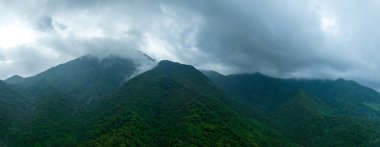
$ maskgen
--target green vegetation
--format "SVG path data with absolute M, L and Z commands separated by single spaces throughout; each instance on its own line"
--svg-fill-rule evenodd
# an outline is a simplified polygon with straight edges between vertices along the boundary
M 126 81 L 136 70 L 136 65 L 130 60 L 119 58 L 114 56 L 102 59 L 89 56 L 85 56 L 53 68 L 35 76 L 27 78 L 13 77 L 5 83 L 0 80 L 0 146 L 186 146 L 378 146 L 380 142 L 380 94 L 373 90 L 362 86 L 354 82 L 341 79 L 335 80 L 312 80 L 278 79 L 259 74 L 245 74 L 225 76 L 214 72 L 206 72 L 202 73 L 191 66 L 162 60 L 155 68 Z
M 98 145 L 107 146 L 131 145 L 144 146 L 148 145 L 167 146 L 187 146 L 191 145 L 202 146 L 222 145 L 237 146 L 269 146 L 267 145 L 282 146 L 291 145 L 289 142 L 277 134 L 264 127 L 264 125 L 257 122 L 248 121 L 243 119 L 223 101 L 227 98 L 221 93 L 216 88 L 209 80 L 193 67 L 165 61 L 160 63 L 157 67 L 133 79 L 125 84 L 123 88 L 103 101 L 101 101 L 96 109 L 99 115 L 95 122 L 89 129 L 87 137 L 82 144 L 84 146 L 94 146 Z
M 273 112 L 273 118 L 283 132 L 289 136 L 293 140 L 307 146 L 321 146 L 325 145 L 334 146 L 354 146 L 356 145 L 373 146 L 380 143 L 377 140 L 380 136 L 372 127 L 360 120 L 351 117 L 333 116 L 327 115 L 331 113 L 311 97 L 303 91 L 299 91 Z
M 247 74 L 226 76 L 213 72 L 203 72 L 211 79 L 223 90 L 233 96 L 250 105 L 252 109 L 257 108 L 263 110 L 266 115 L 277 127 L 282 134 L 289 137 L 289 139 L 299 144 L 307 146 L 375 146 L 380 144 L 379 139 L 380 135 L 379 131 L 378 120 L 380 113 L 376 110 L 376 106 L 380 104 L 380 94 L 355 82 L 339 79 L 335 81 L 325 80 L 309 80 L 279 79 L 268 77 L 261 74 Z
M 87 55 L 49 69 L 35 76 L 26 78 L 20 83 L 13 84 L 13 87 L 19 92 L 29 97 L 33 101 L 47 88 L 52 87 L 72 96 L 78 98 L 82 101 L 87 103 L 91 103 L 102 97 L 106 96 L 119 87 L 124 82 L 126 78 L 132 75 L 136 70 L 136 65 L 130 60 L 114 56 L 102 59 Z
M 23 97 L 14 91 L 5 83 L 1 81 L 0 82 L 0 145 L 13 141 L 12 135 L 15 134 L 20 131 L 21 127 L 22 125 L 23 127 L 23 121 L 29 113 L 26 110 L 27 106 L 28 108 L 28 104 L 26 101 L 25 102 Z
M 74 98 L 64 94 L 52 88 L 47 88 L 41 95 L 33 106 L 31 114 L 31 119 L 25 127 L 23 131 L 17 136 L 17 140 L 16 145 L 19 146 L 31 145 L 40 146 L 53 146 L 57 145 L 66 146 L 73 146 L 77 141 L 78 134 L 79 128 L 80 123 L 78 117 L 81 112 L 82 105 Z
M 367 106 L 372 109 L 376 111 L 380 111 L 380 104 L 374 103 L 362 103 L 366 106 Z

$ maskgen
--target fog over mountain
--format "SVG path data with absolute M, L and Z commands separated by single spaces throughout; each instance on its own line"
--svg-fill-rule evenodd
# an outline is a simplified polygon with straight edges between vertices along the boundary
M 141 0 L 70 0 L 64 1 L 42 0 L 16 0 L 10 1 L 0 0 L 0 79 L 5 79 L 13 75 L 30 76 L 85 54 L 105 55 L 114 54 L 130 57 L 134 57 L 132 52 L 141 51 L 158 61 L 165 59 L 193 65 L 201 69 L 211 69 L 225 74 L 255 72 L 259 72 L 276 77 L 282 77 L 334 79 L 341 77 L 354 80 L 376 89 L 380 89 L 380 65 L 379 52 L 380 22 L 377 18 L 380 14 L 380 1 L 372 0 L 359 1 L 355 0 L 290 0 L 286 1 L 276 0 L 211 0 L 207 1 L 199 0 L 190 1 L 182 0 L 159 0 L 155 1 Z

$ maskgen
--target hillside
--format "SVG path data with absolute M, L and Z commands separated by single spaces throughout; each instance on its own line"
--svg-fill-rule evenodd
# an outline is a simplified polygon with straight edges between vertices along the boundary
M 259 73 L 253 74 L 245 74 L 225 76 L 215 72 L 208 71 L 203 72 L 219 86 L 225 92 L 245 102 L 250 105 L 252 109 L 257 108 L 264 111 L 278 127 L 282 133 L 290 138 L 294 141 L 307 146 L 316 146 L 327 145 L 332 146 L 341 145 L 345 146 L 366 145 L 372 145 L 379 144 L 379 128 L 378 123 L 379 111 L 376 110 L 376 106 L 380 103 L 380 95 L 375 91 L 358 84 L 356 82 L 339 79 L 334 81 L 330 80 L 307 80 L 285 79 L 279 79 L 266 76 Z
M 271 145 L 280 146 L 292 145 L 280 136 L 253 119 L 248 120 L 241 118 L 239 114 L 233 111 L 225 102 L 228 98 L 216 88 L 211 81 L 197 70 L 191 66 L 175 63 L 168 61 L 161 61 L 157 67 L 130 80 L 117 92 L 100 102 L 94 113 L 100 115 L 95 118 L 95 123 L 91 125 L 85 139 L 82 143 L 83 146 L 94 146 L 98 145 L 111 146 L 129 145 L 136 146 L 187 146 L 191 145 L 200 146 L 220 145 L 243 146 L 266 146 Z
M 10 86 L 5 83 L 1 81 L 0 82 L 0 144 L 1 146 L 13 140 L 12 135 L 19 132 L 23 125 L 24 125 L 23 120 L 27 117 L 28 113 L 29 112 L 25 110 L 28 108 L 28 104 L 22 96 L 16 92 L 12 90 Z
M 355 145 L 373 146 L 380 143 L 377 139 L 380 139 L 380 133 L 374 130 L 374 128 L 364 121 L 354 117 L 332 116 L 324 104 L 316 101 L 317 100 L 302 90 L 300 90 L 275 109 L 272 113 L 272 117 L 275 123 L 279 126 L 280 130 L 294 141 L 306 146 L 322 146 L 326 145 L 333 146 L 357 146 Z
M 101 58 L 90 56 L 85 56 L 57 66 L 34 76 L 26 78 L 16 83 L 10 84 L 0 81 L 0 146 L 167 146 L 327 146 L 376 146 L 380 144 L 379 109 L 379 93 L 355 82 L 342 79 L 334 80 L 305 80 L 272 78 L 259 73 L 253 74 L 242 74 L 225 76 L 216 72 L 200 72 L 192 66 L 168 61 L 161 61 L 156 67 L 138 75 L 139 68 L 132 60 L 112 56 L 105 58 Z
M 83 113 L 83 107 L 80 102 L 76 99 L 60 92 L 53 88 L 46 88 L 42 93 L 37 99 L 37 100 L 33 105 L 30 114 L 31 118 L 25 126 L 23 131 L 15 137 L 18 139 L 14 143 L 18 146 L 32 145 L 37 146 L 54 146 L 58 145 L 63 146 L 73 146 L 77 141 L 80 128 L 79 127 L 81 123 L 80 115 Z
M 380 94 L 377 92 L 371 89 L 361 85 L 355 82 L 342 79 L 332 80 L 308 80 L 286 79 L 279 79 L 266 76 L 259 73 L 253 74 L 242 74 L 225 76 L 217 73 L 216 72 L 203 72 L 218 85 L 221 89 L 230 94 L 265 110 L 270 111 L 275 107 L 281 104 L 295 92 L 299 89 L 302 89 L 317 100 L 322 102 L 330 109 L 333 114 L 338 115 L 353 116 L 365 119 L 380 119 L 380 112 L 378 108 L 380 101 Z

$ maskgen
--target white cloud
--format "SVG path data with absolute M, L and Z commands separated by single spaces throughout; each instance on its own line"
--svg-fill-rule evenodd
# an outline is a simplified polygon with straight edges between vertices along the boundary
M 32 29 L 31 29 L 27 26 L 21 22 L 15 21 L 17 22 L 6 22 L 0 23 L 0 48 L 6 49 L 9 48 L 16 47 L 16 46 L 24 44 L 33 43 L 38 37 L 37 33 Z

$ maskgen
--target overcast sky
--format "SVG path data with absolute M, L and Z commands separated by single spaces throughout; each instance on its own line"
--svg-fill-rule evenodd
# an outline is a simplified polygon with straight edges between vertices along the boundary
M 131 49 L 142 51 L 157 60 L 166 59 L 193 65 L 198 68 L 215 70 L 225 74 L 259 72 L 277 77 L 284 77 L 334 79 L 341 77 L 353 80 L 376 89 L 380 89 L 380 8 L 380 0 L 149 0 L 18 0 L 0 0 L 0 80 L 16 74 L 23 76 L 30 76 L 56 65 L 89 53 L 127 53 Z

